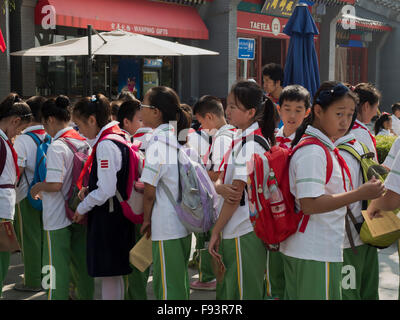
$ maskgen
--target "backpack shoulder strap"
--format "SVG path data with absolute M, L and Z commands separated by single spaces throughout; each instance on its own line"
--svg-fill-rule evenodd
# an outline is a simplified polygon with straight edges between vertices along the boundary
M 269 151 L 271 148 L 267 140 L 263 137 L 259 135 L 256 134 L 242 138 L 242 149 L 247 142 L 252 141 L 253 141 L 259 144 L 265 151 Z
M 4 140 L 1 136 L 0 138 L 0 175 L 1 175 L 4 169 L 5 165 L 7 152 Z
M 68 147 L 72 152 L 74 155 L 77 151 L 78 153 L 78 149 L 74 146 L 72 142 L 68 141 L 68 139 L 64 138 L 60 138 L 61 141 L 68 146 Z
M 332 175 L 333 169 L 333 163 L 331 155 L 327 146 L 324 145 L 319 139 L 312 137 L 311 138 L 307 138 L 303 140 L 297 145 L 295 147 L 292 152 L 292 156 L 298 149 L 307 145 L 312 145 L 314 144 L 320 146 L 324 151 L 326 156 L 327 162 L 327 168 L 326 179 L 325 183 L 327 184 L 329 181 Z
M 359 161 L 361 161 L 361 155 L 356 151 L 354 147 L 353 147 L 348 144 L 342 144 L 337 147 L 338 149 L 346 151 L 352 155 L 355 158 Z
M 37 146 L 38 148 L 39 146 L 42 142 L 40 139 L 35 133 L 31 132 L 29 132 L 25 133 L 25 134 L 32 138 L 35 143 Z

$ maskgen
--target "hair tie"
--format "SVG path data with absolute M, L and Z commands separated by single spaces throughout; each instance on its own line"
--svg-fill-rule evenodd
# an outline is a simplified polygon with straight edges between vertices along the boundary
M 329 103 L 332 99 L 333 97 L 337 97 L 344 96 L 350 89 L 341 83 L 338 83 L 336 86 L 331 89 L 323 90 L 320 92 L 316 100 L 315 99 L 315 103 L 321 105 L 325 105 Z
M 91 100 L 92 102 L 96 102 L 98 100 L 96 96 L 97 95 L 92 95 Z

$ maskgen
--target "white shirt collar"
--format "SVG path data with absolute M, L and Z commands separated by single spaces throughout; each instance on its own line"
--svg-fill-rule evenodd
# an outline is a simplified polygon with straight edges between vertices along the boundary
M 119 124 L 119 122 L 117 121 L 111 121 L 111 122 L 107 124 L 103 127 L 102 128 L 94 140 L 93 146 L 94 145 L 95 145 L 103 132 L 107 129 Z
M 245 137 L 251 134 L 258 129 L 259 129 L 259 127 L 258 122 L 254 122 L 253 124 L 246 129 L 242 131 L 241 135 L 240 135 L 241 137 Z M 239 132 L 240 134 L 240 129 Z
M 172 125 L 163 123 L 164 124 L 159 125 L 158 127 L 154 129 L 153 135 L 155 136 L 160 134 L 165 135 L 172 133 L 174 133 L 174 127 Z
M 0 129 L 0 134 L 3 138 L 3 139 L 7 141 L 8 140 L 9 140 L 6 134 Z
M 340 145 L 344 144 L 350 141 L 355 139 L 355 137 L 353 133 L 350 133 L 338 139 L 334 142 L 334 146 L 336 147 Z
M 34 126 L 30 126 L 25 129 L 22 133 L 22 134 L 26 134 L 25 133 L 37 130 L 44 130 L 44 129 L 43 125 L 36 125 Z
M 142 127 L 138 128 L 134 135 L 141 133 L 151 133 L 153 131 L 152 128 L 148 127 Z
M 323 133 L 318 129 L 310 125 L 308 125 L 305 131 L 305 133 L 312 136 L 317 138 L 326 145 L 333 150 L 335 147 L 334 143 Z
M 368 127 L 363 123 L 357 119 L 356 118 L 355 123 L 356 123 L 363 127 L 364 128 L 369 131 Z
M 66 128 L 59 130 L 54 137 L 54 140 L 58 139 L 62 134 L 68 131 L 74 129 L 71 127 L 66 127 Z
M 289 137 L 285 137 L 284 134 L 283 129 L 284 131 L 284 126 L 283 126 L 279 129 L 278 130 L 276 134 L 276 137 L 280 137 L 287 138 L 291 140 L 293 140 L 295 138 L 296 132 L 295 132 L 291 135 Z

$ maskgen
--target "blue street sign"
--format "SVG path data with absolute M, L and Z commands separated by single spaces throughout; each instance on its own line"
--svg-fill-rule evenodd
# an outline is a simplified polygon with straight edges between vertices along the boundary
M 247 38 L 238 38 L 238 59 L 253 60 L 255 57 L 255 39 Z

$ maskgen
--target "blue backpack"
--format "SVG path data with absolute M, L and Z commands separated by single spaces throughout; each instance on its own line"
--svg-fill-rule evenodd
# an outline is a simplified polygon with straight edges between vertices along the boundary
M 38 199 L 36 200 L 32 198 L 30 193 L 32 186 L 39 182 L 43 182 L 46 177 L 46 156 L 48 148 L 51 142 L 51 138 L 47 133 L 43 141 L 35 134 L 31 132 L 27 132 L 26 135 L 30 136 L 34 141 L 37 146 L 36 159 L 34 177 L 31 183 L 29 184 L 27 197 L 32 207 L 39 211 L 42 211 L 42 200 Z M 26 180 L 26 173 L 24 172 Z

